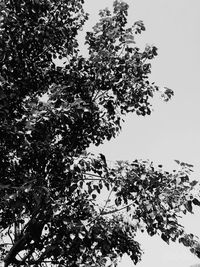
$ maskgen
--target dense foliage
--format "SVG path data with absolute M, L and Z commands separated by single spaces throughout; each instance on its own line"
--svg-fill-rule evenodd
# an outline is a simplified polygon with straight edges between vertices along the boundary
M 193 253 L 200 257 L 200 250 L 198 242 L 192 234 L 187 234 L 177 220 L 182 213 L 192 212 L 193 205 L 200 205 L 196 181 L 189 181 L 190 165 L 178 162 L 180 169 L 171 173 L 164 172 L 161 167 L 156 168 L 150 163 L 135 160 L 131 163 L 118 161 L 114 167 L 108 167 L 105 156 L 101 154 L 97 156 L 90 154 L 88 149 L 91 144 L 99 145 L 115 137 L 120 130 L 123 116 L 130 111 L 143 116 L 151 114 L 150 98 L 160 89 L 148 80 L 151 69 L 150 61 L 157 55 L 156 47 L 147 46 L 143 52 L 135 45 L 134 36 L 145 30 L 142 21 L 138 21 L 131 27 L 127 27 L 128 4 L 114 0 L 113 13 L 107 9 L 100 11 L 100 19 L 91 32 L 86 32 L 86 44 L 90 55 L 86 56 L 81 54 L 78 48 L 77 36 L 88 16 L 83 9 L 83 0 L 5 0 L 0 2 L 0 175 L 0 254 L 5 266 L 43 266 L 42 263 L 50 263 L 59 266 L 103 266 L 109 262 L 117 265 L 117 259 L 127 252 L 135 264 L 141 259 L 141 249 L 135 237 L 138 230 L 147 231 L 149 235 L 159 234 L 165 242 L 178 240 L 190 248 Z M 167 101 L 173 93 L 167 88 L 163 96 Z M 62 65 L 58 63 L 61 59 L 65 61 Z

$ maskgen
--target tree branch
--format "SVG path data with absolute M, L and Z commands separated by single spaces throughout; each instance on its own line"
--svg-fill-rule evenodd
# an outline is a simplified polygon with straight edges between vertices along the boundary
M 94 180 L 103 180 L 104 178 L 99 175 L 97 175 L 89 173 L 84 173 L 85 175 L 94 176 L 92 177 L 96 177 L 99 178 Z
M 29 238 L 28 234 L 26 233 L 25 235 L 20 238 L 20 239 L 15 242 L 5 258 L 4 261 L 5 264 L 4 267 L 7 267 L 11 264 L 9 263 L 13 263 L 17 261 L 18 264 L 18 262 L 15 258 L 19 251 L 21 251 L 24 246 L 27 242 L 27 241 Z
M 125 209 L 130 206 L 134 204 L 135 203 L 131 203 L 131 204 L 125 206 L 119 209 L 117 209 L 110 211 L 101 213 L 101 215 L 106 215 L 110 214 L 121 211 L 121 210 Z
M 8 229 L 8 235 L 11 241 L 12 245 L 14 244 L 13 238 L 12 237 L 10 233 L 10 231 L 11 225 Z

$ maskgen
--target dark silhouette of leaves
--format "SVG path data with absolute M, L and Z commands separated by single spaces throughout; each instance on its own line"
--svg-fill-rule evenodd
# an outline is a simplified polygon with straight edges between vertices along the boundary
M 150 82 L 148 76 L 151 72 L 151 61 L 157 54 L 157 47 L 147 45 L 143 52 L 136 46 L 135 35 L 145 30 L 143 22 L 138 20 L 132 27 L 127 27 L 128 5 L 121 1 L 114 1 L 113 12 L 106 9 L 99 12 L 100 19 L 90 32 L 87 32 L 85 41 L 88 46 L 88 56 L 81 55 L 78 45 L 77 36 L 88 17 L 83 8 L 83 0 L 5 0 L 0 3 L 0 172 L 0 255 L 5 267 L 12 266 L 39 266 L 43 263 L 59 266 L 83 267 L 102 266 L 106 264 L 108 259 L 116 265 L 118 259 L 127 253 L 135 264 L 140 260 L 142 252 L 135 237 L 137 232 L 146 230 L 150 236 L 157 234 L 167 243 L 178 240 L 199 257 L 200 253 L 198 240 L 191 234 L 186 234 L 178 221 L 179 216 L 192 211 L 193 205 L 199 206 L 200 200 L 194 189 L 198 187 L 198 182 L 188 180 L 193 165 L 177 162 L 182 169 L 171 174 L 163 170 L 161 164 L 157 170 L 151 163 L 136 160 L 132 162 L 119 161 L 111 168 L 103 153 L 96 156 L 88 152 L 90 145 L 99 145 L 117 136 L 120 131 L 124 116 L 129 112 L 144 116 L 152 114 L 150 100 L 159 89 L 155 84 Z M 166 101 L 174 94 L 168 87 L 162 94 Z

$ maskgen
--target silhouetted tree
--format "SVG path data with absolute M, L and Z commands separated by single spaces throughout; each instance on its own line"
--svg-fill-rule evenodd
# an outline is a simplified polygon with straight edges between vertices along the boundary
M 113 13 L 107 9 L 100 11 L 100 19 L 91 32 L 86 32 L 86 42 L 90 56 L 84 57 L 78 49 L 77 34 L 89 16 L 83 11 L 83 0 L 2 0 L 0 4 L 0 179 L 0 217 L 1 241 L 0 250 L 5 266 L 39 266 L 46 262 L 60 266 L 103 266 L 109 257 L 112 264 L 117 264 L 117 259 L 127 253 L 136 264 L 141 256 L 140 246 L 135 239 L 136 231 L 145 229 L 150 235 L 159 234 L 165 242 L 178 240 L 190 248 L 198 257 L 200 252 L 198 242 L 192 234 L 185 234 L 184 229 L 177 221 L 181 213 L 192 212 L 193 205 L 200 205 L 198 198 L 193 191 L 197 183 L 189 180 L 190 165 L 178 162 L 182 169 L 169 174 L 160 168 L 155 169 L 151 163 L 136 160 L 131 163 L 125 162 L 117 162 L 115 167 L 109 168 L 104 155 L 95 156 L 87 151 L 90 144 L 99 145 L 115 137 L 120 130 L 123 116 L 130 112 L 145 116 L 151 114 L 150 100 L 159 88 L 148 80 L 148 76 L 151 71 L 150 61 L 158 54 L 155 46 L 148 46 L 142 51 L 135 45 L 134 36 L 145 30 L 143 23 L 137 20 L 132 27 L 127 27 L 128 4 L 114 0 Z M 167 88 L 163 96 L 167 101 L 174 92 Z M 102 192 L 107 192 L 108 196 L 102 204 Z M 62 59 L 66 61 L 61 67 L 56 62 Z

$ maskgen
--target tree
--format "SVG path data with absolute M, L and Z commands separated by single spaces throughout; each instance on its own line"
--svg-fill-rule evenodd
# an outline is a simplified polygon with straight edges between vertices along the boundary
M 0 3 L 1 24 L 0 39 L 0 172 L 0 217 L 1 241 L 0 250 L 5 266 L 41 266 L 47 262 L 57 266 L 104 266 L 109 258 L 111 264 L 116 265 L 118 258 L 127 253 L 136 264 L 141 258 L 140 244 L 135 240 L 136 232 L 146 230 L 149 235 L 159 234 L 166 243 L 177 240 L 190 248 L 193 253 L 200 257 L 200 247 L 197 238 L 191 234 L 187 234 L 177 220 L 183 213 L 192 212 L 193 205 L 200 206 L 197 181 L 189 181 L 192 165 L 178 162 L 180 169 L 171 173 L 166 172 L 160 167 L 155 167 L 150 163 L 136 160 L 132 162 L 117 162 L 114 167 L 108 167 L 105 156 L 101 154 L 96 156 L 87 151 L 91 144 L 99 145 L 120 133 L 122 119 L 129 111 L 143 116 L 151 114 L 150 100 L 159 89 L 154 83 L 150 83 L 148 76 L 151 71 L 151 61 L 157 54 L 156 47 L 147 46 L 143 52 L 135 45 L 134 36 L 145 30 L 142 21 L 138 21 L 131 27 L 127 27 L 128 5 L 121 1 L 114 1 L 113 12 L 106 9 L 100 12 L 100 19 L 91 32 L 86 32 L 86 42 L 89 54 L 86 58 L 79 52 L 77 36 L 88 16 L 83 9 L 83 0 L 5 0 Z M 163 94 L 164 100 L 170 99 L 174 92 L 167 88 Z M 102 202 L 102 192 L 107 192 L 107 198 Z M 60 59 L 65 61 L 62 66 L 57 63 Z

